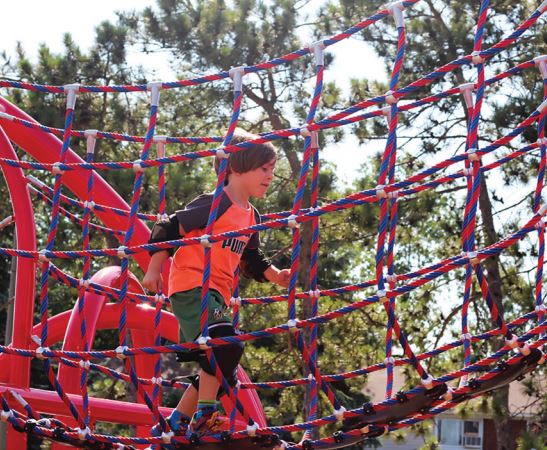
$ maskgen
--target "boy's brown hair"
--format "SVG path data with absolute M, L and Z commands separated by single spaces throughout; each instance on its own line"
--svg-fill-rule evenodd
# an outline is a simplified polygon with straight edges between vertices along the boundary
M 254 170 L 273 160 L 277 157 L 275 148 L 271 142 L 267 142 L 260 144 L 252 144 L 249 147 L 234 153 L 229 153 L 228 160 L 227 178 L 225 184 L 228 182 L 228 177 L 231 172 L 244 173 Z M 246 131 L 237 127 L 229 144 L 237 144 L 252 140 L 261 136 Z M 222 158 L 216 156 L 214 160 L 214 169 L 218 175 Z

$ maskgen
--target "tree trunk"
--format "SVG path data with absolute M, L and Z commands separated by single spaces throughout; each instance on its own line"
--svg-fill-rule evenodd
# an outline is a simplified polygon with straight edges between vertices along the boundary
M 510 428 L 509 391 L 508 385 L 495 390 L 493 394 L 493 419 L 495 424 L 497 447 L 500 450 L 511 450 L 515 449 L 515 441 Z M 481 189 L 479 199 L 479 205 L 486 235 L 486 244 L 490 245 L 498 241 L 498 237 L 495 229 L 492 211 L 492 206 L 488 190 L 485 176 L 481 176 Z M 492 298 L 500 314 L 503 314 L 502 291 L 502 283 L 499 265 L 499 259 L 497 255 L 484 260 L 484 265 L 486 269 L 486 277 Z M 504 345 L 503 338 L 491 341 L 495 351 Z

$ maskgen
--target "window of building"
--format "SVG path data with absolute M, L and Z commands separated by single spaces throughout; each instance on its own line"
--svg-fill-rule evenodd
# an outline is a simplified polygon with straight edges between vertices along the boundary
M 482 448 L 482 420 L 443 419 L 438 421 L 437 431 L 439 443 L 442 445 L 451 446 L 456 446 L 470 448 Z

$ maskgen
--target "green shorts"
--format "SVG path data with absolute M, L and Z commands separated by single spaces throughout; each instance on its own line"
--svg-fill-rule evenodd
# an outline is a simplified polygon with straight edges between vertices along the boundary
M 196 340 L 201 334 L 200 316 L 201 314 L 201 288 L 195 288 L 190 290 L 181 292 L 174 293 L 170 298 L 172 310 L 180 325 L 180 342 L 187 342 Z M 227 307 L 221 294 L 218 291 L 210 289 L 208 299 L 208 324 L 209 326 L 219 323 L 227 323 L 231 324 L 231 318 L 227 312 Z

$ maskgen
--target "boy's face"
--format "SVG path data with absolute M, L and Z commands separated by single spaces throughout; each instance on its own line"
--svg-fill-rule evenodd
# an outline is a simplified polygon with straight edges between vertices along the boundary
M 250 197 L 259 198 L 263 198 L 273 178 L 276 162 L 275 158 L 265 164 L 253 170 L 244 173 L 238 174 L 243 187 L 246 189 Z

